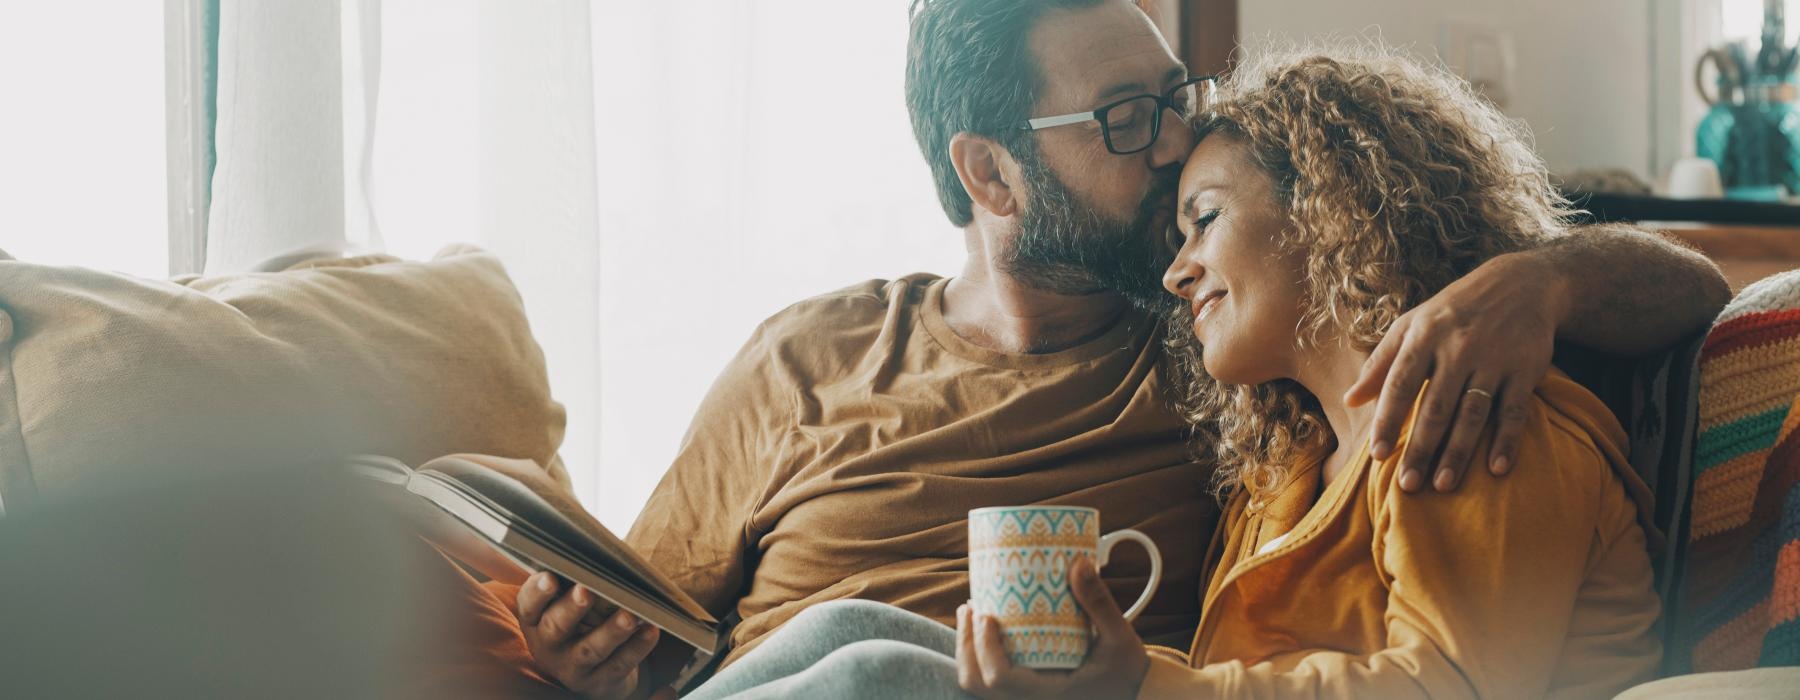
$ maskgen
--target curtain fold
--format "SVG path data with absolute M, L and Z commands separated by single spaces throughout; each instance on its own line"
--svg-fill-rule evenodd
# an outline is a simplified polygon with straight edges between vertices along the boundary
M 221 0 L 219 10 L 217 121 L 214 137 L 217 154 L 207 229 L 206 272 L 214 274 L 270 269 L 307 255 L 380 250 L 382 241 L 372 219 L 367 183 L 372 97 L 379 71 L 379 0 Z

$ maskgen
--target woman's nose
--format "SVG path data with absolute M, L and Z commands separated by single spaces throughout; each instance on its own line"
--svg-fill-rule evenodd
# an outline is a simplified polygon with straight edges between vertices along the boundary
M 1190 298 L 1198 281 L 1203 274 L 1203 270 L 1185 244 L 1163 276 L 1163 286 L 1171 293 L 1184 299 Z

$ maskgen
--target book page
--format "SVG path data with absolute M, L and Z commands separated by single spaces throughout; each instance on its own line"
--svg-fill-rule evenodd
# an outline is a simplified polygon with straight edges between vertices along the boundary
M 514 467 L 498 460 L 499 464 L 481 463 L 459 458 L 440 458 L 421 467 L 420 471 L 433 471 L 450 477 L 557 540 L 608 567 L 616 575 L 625 577 L 646 593 L 660 597 L 698 620 L 715 622 L 714 617 L 578 505 L 573 498 L 541 472 L 528 466 Z

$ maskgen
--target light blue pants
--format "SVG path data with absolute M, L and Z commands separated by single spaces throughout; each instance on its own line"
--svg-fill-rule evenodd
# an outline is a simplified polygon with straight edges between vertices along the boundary
M 805 609 L 744 656 L 686 696 L 691 700 L 786 698 L 852 698 L 856 700 L 964 700 L 970 697 L 957 685 L 954 655 L 955 631 L 932 620 L 887 604 L 858 600 L 825 602 Z

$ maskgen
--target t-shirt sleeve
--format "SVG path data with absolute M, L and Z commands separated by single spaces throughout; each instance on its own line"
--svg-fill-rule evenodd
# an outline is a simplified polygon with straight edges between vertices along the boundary
M 625 540 L 650 562 L 716 617 L 723 619 L 740 598 L 750 574 L 751 516 L 777 484 L 768 448 L 781 432 L 794 397 L 777 388 L 780 374 L 772 367 L 771 321 L 764 323 L 722 372 L 698 408 L 675 459 L 652 494 Z
M 1407 698 L 1542 697 L 1553 680 L 1594 550 L 1643 546 L 1641 537 L 1620 542 L 1599 542 L 1601 512 L 1629 522 L 1632 515 L 1604 490 L 1620 488 L 1606 460 L 1587 439 L 1545 419 L 1543 403 L 1537 403 L 1519 449 L 1519 466 L 1502 480 L 1475 468 L 1455 494 L 1404 494 L 1394 484 L 1394 459 L 1370 469 L 1368 499 L 1374 530 L 1373 556 L 1388 588 L 1386 648 L 1367 655 L 1312 649 L 1283 655 L 1281 664 L 1228 662 L 1187 669 L 1154 657 L 1140 698 L 1213 692 L 1229 697 L 1366 697 Z M 1607 658 L 1593 658 L 1588 671 L 1598 686 L 1627 684 L 1640 669 L 1628 664 L 1609 669 Z M 1632 612 L 1647 625 L 1655 610 Z

